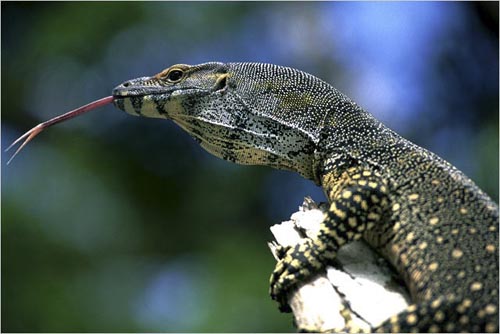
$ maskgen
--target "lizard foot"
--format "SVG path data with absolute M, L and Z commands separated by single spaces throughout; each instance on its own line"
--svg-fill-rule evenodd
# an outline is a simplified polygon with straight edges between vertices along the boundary
M 304 281 L 323 268 L 322 258 L 316 247 L 311 239 L 306 239 L 303 243 L 290 247 L 284 247 L 277 253 L 282 255 L 276 266 L 274 271 L 270 279 L 270 294 L 272 298 L 278 302 L 280 311 L 285 312 L 291 312 L 290 308 L 288 304 L 288 294 L 292 288 L 302 281 Z

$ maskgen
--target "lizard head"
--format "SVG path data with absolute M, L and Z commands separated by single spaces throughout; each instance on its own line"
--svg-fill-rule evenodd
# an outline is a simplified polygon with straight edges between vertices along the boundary
M 142 77 L 126 81 L 113 89 L 114 102 L 115 106 L 131 115 L 158 118 L 174 119 L 186 115 L 186 111 L 182 104 L 188 100 L 195 99 L 204 100 L 209 96 L 221 91 L 225 89 L 227 84 L 227 69 L 222 64 L 210 63 L 203 66 L 192 66 L 181 64 L 172 66 L 151 77 Z
M 327 89 L 319 87 L 326 84 L 310 75 L 293 69 L 274 65 L 254 63 L 212 63 L 196 65 L 174 65 L 151 77 L 142 77 L 124 82 L 113 90 L 113 103 L 120 109 L 132 115 L 159 118 L 171 119 L 197 140 L 203 148 L 218 157 L 241 164 L 266 165 L 276 168 L 296 171 L 308 178 L 313 179 L 313 159 L 315 146 L 321 124 L 326 118 L 325 109 L 321 107 L 321 102 L 328 98 L 324 93 Z

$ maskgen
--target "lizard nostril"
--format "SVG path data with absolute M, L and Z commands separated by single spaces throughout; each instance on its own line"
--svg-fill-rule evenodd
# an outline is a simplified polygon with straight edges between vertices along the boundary
M 128 82 L 123 83 L 122 86 L 125 87 L 129 87 L 130 86 L 130 82 L 126 81 Z

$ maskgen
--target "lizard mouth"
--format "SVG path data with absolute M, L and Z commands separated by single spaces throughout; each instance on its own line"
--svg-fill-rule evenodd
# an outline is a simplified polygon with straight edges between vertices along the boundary
M 158 81 L 153 77 L 143 77 L 127 81 L 115 87 L 112 92 L 112 96 L 116 99 L 135 97 L 141 97 L 153 95 L 170 95 L 172 96 L 184 94 L 204 94 L 222 91 L 227 88 L 227 79 L 228 75 L 223 75 L 215 82 L 214 86 L 210 88 L 194 87 L 195 86 L 187 87 L 171 87 L 158 84 Z
M 212 94 L 224 92 L 227 88 L 227 75 L 221 75 L 212 87 L 205 88 L 189 86 L 184 87 L 165 85 L 161 83 L 154 77 L 143 77 L 127 81 L 115 87 L 112 92 L 113 99 L 113 103 L 118 109 L 134 115 L 148 116 L 144 111 L 144 106 L 153 103 L 155 110 L 160 114 L 165 115 L 164 107 L 166 102 L 179 97 L 194 97 L 198 98 Z M 148 117 L 157 117 L 157 113 L 151 113 Z
M 138 97 L 142 97 L 150 95 L 170 94 L 175 90 L 171 87 L 167 87 L 160 84 L 158 82 L 154 77 L 142 77 L 126 81 L 117 86 L 113 89 L 112 94 L 115 99 L 126 98 Z
M 143 85 L 145 86 L 139 85 L 132 85 L 126 82 L 114 88 L 112 92 L 112 96 L 116 99 L 121 99 L 135 97 L 142 97 L 146 96 L 151 95 L 172 94 L 174 90 L 170 90 L 163 87 L 154 87 Z

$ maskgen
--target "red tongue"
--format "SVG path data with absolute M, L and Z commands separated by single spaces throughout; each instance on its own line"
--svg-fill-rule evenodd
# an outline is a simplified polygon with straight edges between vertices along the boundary
M 113 102 L 114 98 L 113 96 L 109 96 L 104 98 L 94 101 L 88 104 L 73 110 L 61 115 L 55 117 L 49 120 L 39 124 L 28 131 L 12 143 L 5 151 L 7 151 L 20 141 L 25 138 L 26 138 L 19 148 L 15 152 L 12 157 L 8 160 L 7 164 L 9 164 L 12 160 L 21 150 L 27 143 L 35 137 L 41 132 L 45 129 L 60 122 L 64 121 L 97 108 Z

